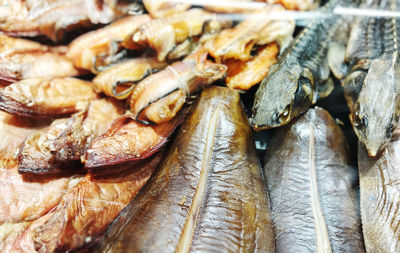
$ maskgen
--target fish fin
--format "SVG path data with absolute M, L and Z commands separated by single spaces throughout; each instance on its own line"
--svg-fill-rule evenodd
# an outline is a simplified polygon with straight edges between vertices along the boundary
M 339 79 L 343 79 L 346 75 L 348 71 L 348 67 L 346 63 L 345 62 L 345 55 L 346 49 L 344 44 L 339 43 L 335 42 L 331 42 L 329 46 L 327 57 L 327 61 L 330 69 L 334 76 Z
M 332 78 L 328 78 L 325 82 L 322 83 L 317 85 L 317 93 L 318 99 L 323 98 L 324 98 L 330 95 L 334 88 L 334 83 Z

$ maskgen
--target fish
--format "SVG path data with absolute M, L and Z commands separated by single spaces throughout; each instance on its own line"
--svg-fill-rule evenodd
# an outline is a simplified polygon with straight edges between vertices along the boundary
M 275 236 L 271 222 L 270 206 L 254 142 L 252 131 L 241 103 L 239 93 L 232 89 L 214 86 L 203 90 L 199 98 L 194 104 L 171 145 L 167 149 L 164 158 L 146 185 L 110 226 L 102 240 L 92 248 L 90 252 L 236 252 L 275 252 L 274 240 Z
M 168 66 L 164 70 L 147 77 L 136 85 L 129 99 L 130 109 L 134 118 L 138 121 L 144 124 L 158 124 L 166 122 L 172 119 L 182 107 L 189 96 L 224 76 L 228 67 L 222 64 L 217 64 L 207 59 L 207 51 L 205 47 L 201 47 L 181 61 L 176 62 Z
M 217 27 L 219 31 L 223 27 L 227 27 L 231 26 L 231 22 L 226 20 L 220 20 L 217 15 L 201 9 L 190 9 L 188 11 L 164 18 L 156 19 L 140 26 L 135 30 L 122 42 L 122 46 L 131 50 L 141 50 L 145 48 L 150 47 L 156 51 L 158 60 L 161 61 L 165 60 L 168 54 L 177 44 L 184 41 L 188 38 L 202 34 L 204 32 L 211 32 L 214 30 L 208 31 L 203 30 L 208 27 L 213 29 Z M 212 24 L 207 26 L 208 22 Z
M 139 82 L 148 76 L 152 74 L 160 71 L 165 68 L 168 64 L 163 61 L 159 61 L 154 57 L 139 57 L 141 58 L 136 58 L 125 61 L 123 63 L 117 64 L 99 73 L 93 80 L 94 85 L 94 89 L 99 92 L 102 92 L 108 96 L 117 98 L 118 99 L 126 99 L 130 95 L 132 91 Z
M 366 147 L 370 156 L 375 156 L 385 148 L 390 141 L 393 131 L 398 126 L 398 122 L 400 118 L 400 85 L 398 81 L 400 77 L 400 45 L 398 41 L 400 37 L 399 33 L 400 21 L 394 18 L 382 19 L 370 17 L 357 20 L 353 28 L 347 50 L 347 59 L 351 65 L 351 69 L 344 82 L 345 95 L 350 111 L 349 118 L 355 132 L 359 139 Z M 364 3 L 364 7 L 398 11 L 400 2 L 393 0 L 380 2 Z
M 156 125 L 145 125 L 136 121 L 128 114 L 120 117 L 116 119 L 106 133 L 94 139 L 91 143 L 84 156 L 84 160 L 85 167 L 90 173 L 95 175 L 102 174 L 110 174 L 115 173 L 125 169 L 127 165 L 131 165 L 139 162 L 144 159 L 150 157 L 162 149 L 170 136 L 182 121 L 186 113 L 186 109 L 183 109 L 178 115 L 168 122 Z
M 25 240 L 28 245 L 34 245 L 37 252 L 64 252 L 81 249 L 86 245 L 99 239 L 108 227 L 125 207 L 131 202 L 139 191 L 145 184 L 160 161 L 162 154 L 160 153 L 148 159 L 144 160 L 135 165 L 130 165 L 129 169 L 116 175 L 99 177 L 92 177 L 89 173 L 68 189 L 57 206 L 47 214 L 44 221 L 38 221 L 39 224 L 32 224 L 30 229 L 26 232 L 30 234 L 31 239 L 28 238 Z
M 56 42 L 61 40 L 65 37 L 65 33 L 75 28 L 98 24 L 106 24 L 128 13 L 137 13 L 141 11 L 140 5 L 135 2 L 123 1 L 103 0 L 99 1 L 95 0 L 87 0 L 83 1 L 77 0 L 66 1 L 60 0 L 43 0 L 35 1 L 13 0 L 1 0 L 0 3 L 1 8 L 0 13 L 0 31 L 13 36 L 27 36 L 31 37 L 35 36 L 44 35 Z
M 104 27 L 84 34 L 75 39 L 70 44 L 66 56 L 70 58 L 74 63 L 76 67 L 89 70 L 94 73 L 98 73 L 100 69 L 105 68 L 114 62 L 106 62 L 112 58 L 118 58 L 117 53 L 123 54 L 125 52 L 118 52 L 120 48 L 120 44 L 125 37 L 129 35 L 134 30 L 141 25 L 145 23 L 150 22 L 151 18 L 147 15 L 141 15 L 137 16 L 129 16 L 118 20 Z
M 267 0 L 266 2 L 269 4 L 280 4 L 284 6 L 286 8 L 284 9 L 292 10 L 303 11 L 307 11 L 315 9 L 319 6 L 320 2 L 319 0 Z
M 328 81 L 330 70 L 327 59 L 327 55 L 331 40 L 335 41 L 335 34 L 346 26 L 350 22 L 351 18 L 338 16 L 332 14 L 328 14 L 324 19 L 318 18 L 313 19 L 291 43 L 281 55 L 278 62 L 272 66 L 267 76 L 261 83 L 255 95 L 252 111 L 251 124 L 256 131 L 278 127 L 287 124 L 293 119 L 306 111 L 320 98 L 328 96 L 333 89 L 333 83 Z M 329 12 L 336 6 L 349 4 L 351 6 L 350 2 L 338 0 L 331 0 L 320 9 Z
M 83 72 L 75 67 L 72 61 L 66 57 L 64 53 L 56 47 L 46 46 L 36 42 L 18 38 L 14 38 L 0 33 L 0 80 L 2 80 L 8 84 L 24 79 L 42 77 L 57 77 L 76 76 L 82 74 Z
M 274 131 L 272 138 L 268 144 L 264 159 L 264 171 L 269 193 L 272 211 L 272 218 L 276 235 L 276 252 L 365 252 L 359 214 L 357 208 L 355 185 L 357 184 L 357 176 L 356 163 L 352 158 L 348 144 L 343 133 L 326 110 L 316 107 L 309 110 L 304 114 L 289 124 Z
M 399 172 L 400 162 L 400 147 L 399 132 L 393 134 L 391 140 L 385 149 L 374 157 L 370 157 L 364 145 L 360 141 L 358 147 L 358 160 L 360 188 L 360 205 L 363 228 L 364 239 L 367 252 L 374 252 L 378 253 L 389 252 L 398 252 L 400 248 L 398 236 L 399 232 L 399 216 L 397 215 L 399 210 L 399 196 L 400 188 L 398 182 L 400 176 Z
M 92 140 L 106 132 L 116 118 L 121 116 L 125 111 L 122 105 L 111 99 L 92 100 L 86 110 L 76 113 L 70 118 L 65 118 L 54 121 L 50 127 L 42 131 L 35 132 L 28 136 L 24 142 L 17 155 L 19 162 L 18 170 L 22 173 L 45 174 L 51 174 L 65 172 L 72 168 L 78 172 L 82 171 L 83 166 L 79 166 L 82 162 L 81 158 L 85 153 L 92 141 Z
M 277 62 L 279 51 L 279 47 L 276 43 L 272 43 L 258 49 L 257 53 L 254 57 L 247 61 L 242 62 L 238 60 L 228 61 L 224 63 L 228 68 L 227 74 L 225 79 L 228 87 L 241 90 L 247 90 L 262 81 L 267 74 L 271 66 Z
M 145 8 L 152 17 L 157 18 L 162 18 L 178 14 L 187 10 L 191 7 L 191 4 L 185 3 L 175 3 L 163 0 L 143 0 L 143 4 Z
M 275 5 L 271 5 L 251 13 L 248 18 L 239 23 L 238 25 L 233 28 L 222 30 L 209 46 L 209 53 L 218 63 L 223 62 L 229 59 L 234 59 L 244 61 L 251 59 L 251 52 L 256 45 L 262 46 L 273 42 L 277 42 L 281 49 L 285 48 L 292 37 L 294 31 L 295 25 L 294 21 L 290 19 L 280 19 L 274 18 L 274 15 L 279 16 L 284 10 L 283 6 Z
M 34 78 L 22 80 L 14 83 L 0 90 L 0 110 L 7 112 L 14 115 L 35 118 L 51 118 L 68 116 L 80 110 L 86 106 L 88 101 L 95 99 L 98 95 L 93 89 L 93 83 L 75 78 L 66 77 L 62 78 L 58 77 L 52 78 Z

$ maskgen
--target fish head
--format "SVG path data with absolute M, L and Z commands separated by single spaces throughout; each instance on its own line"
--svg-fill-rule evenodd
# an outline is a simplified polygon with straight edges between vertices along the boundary
M 370 156 L 376 156 L 379 152 L 385 148 L 390 141 L 394 130 L 398 124 L 400 113 L 400 98 L 398 90 L 398 81 L 400 77 L 400 73 L 391 63 L 390 59 L 381 58 L 383 59 L 375 59 L 371 64 L 363 84 L 359 95 L 350 114 L 350 119 L 354 130 L 361 142 L 365 145 Z
M 305 68 L 296 63 L 291 64 L 284 64 L 283 66 L 275 65 L 271 68 L 270 74 L 264 79 L 256 93 L 253 108 L 253 113 L 250 121 L 253 127 L 256 131 L 278 127 L 287 124 L 295 117 L 309 108 L 315 99 L 314 90 L 314 78 L 312 72 L 307 68 Z

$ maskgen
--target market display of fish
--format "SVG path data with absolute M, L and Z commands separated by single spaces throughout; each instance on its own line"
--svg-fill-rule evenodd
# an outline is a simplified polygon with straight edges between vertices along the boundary
M 400 249 L 398 231 L 400 224 L 398 213 L 399 209 L 400 194 L 400 188 L 397 183 L 400 178 L 400 146 L 399 133 L 395 133 L 392 138 L 386 149 L 374 158 L 369 157 L 367 149 L 359 142 L 358 159 L 360 183 L 360 191 L 361 199 L 360 203 L 364 237 L 367 252 L 374 252 L 378 253 L 389 252 L 398 252 Z
M 136 2 L 107 0 L 71 0 L 67 1 L 61 0 L 40 0 L 36 1 L 14 0 L 0 0 L 0 31 L 10 35 L 25 36 L 33 36 L 44 35 L 54 41 L 58 41 L 62 39 L 66 31 L 82 26 L 87 26 L 88 24 L 107 24 L 127 13 L 132 13 L 140 11 L 140 7 Z
M 397 212 L 397 180 L 400 107 L 399 20 L 394 14 L 399 11 L 400 0 L 327 0 L 320 9 L 318 0 L 223 0 L 219 1 L 119 0 L 14 0 L 0 0 L 0 252 L 311 252 L 400 252 Z M 253 132 L 271 128 L 278 128 L 273 131 Z M 358 169 L 356 162 L 358 144 Z
M 371 17 L 359 18 L 353 27 L 347 50 L 347 57 L 352 67 L 351 71 L 344 82 L 346 98 L 350 109 L 350 118 L 354 131 L 360 140 L 366 147 L 370 156 L 376 156 L 390 141 L 392 133 L 397 126 L 400 118 L 400 85 L 398 81 L 400 78 L 400 46 L 399 42 L 400 38 L 400 20 L 395 18 L 383 19 Z M 371 3 L 367 2 L 361 6 L 394 11 L 400 10 L 400 2 L 395 0 L 390 1 L 375 1 Z
M 201 9 L 191 9 L 187 11 L 165 18 L 156 19 L 145 24 L 133 31 L 132 35 L 129 35 L 122 44 L 123 47 L 133 50 L 140 50 L 149 47 L 153 48 L 157 53 L 158 60 L 162 61 L 165 60 L 169 52 L 179 43 L 184 41 L 188 38 L 199 35 L 204 32 L 212 32 L 221 30 L 222 28 L 231 26 L 231 21 L 223 20 L 219 20 L 217 15 Z
M 135 58 L 113 66 L 99 73 L 93 80 L 95 90 L 103 92 L 108 96 L 113 97 L 120 99 L 126 99 L 131 93 L 138 83 L 148 76 L 154 73 L 158 72 L 168 66 L 167 62 L 159 61 L 154 57 L 142 57 L 138 58 Z
M 274 252 L 274 234 L 270 216 L 268 196 L 265 190 L 259 160 L 258 160 L 251 130 L 241 103 L 238 92 L 222 87 L 212 87 L 202 92 L 199 100 L 194 106 L 180 129 L 179 133 L 170 147 L 165 158 L 144 188 L 127 208 L 123 210 L 108 232 L 108 236 L 100 245 L 101 252 L 231 252 Z
M 348 144 L 342 131 L 336 124 L 327 111 L 320 108 L 314 108 L 288 125 L 275 131 L 269 144 L 265 156 L 264 174 L 266 178 L 271 204 L 273 221 L 276 235 L 276 252 L 365 252 L 359 216 L 357 210 L 354 185 L 357 181 L 357 171 L 351 157 Z
M 93 83 L 75 78 L 32 78 L 16 82 L 0 90 L 0 110 L 7 112 L 14 115 L 39 118 L 50 118 L 68 116 L 80 110 L 86 106 L 88 101 L 96 98 L 97 94 L 93 89 Z
M 277 127 L 287 124 L 294 118 L 308 110 L 318 99 L 329 95 L 333 88 L 333 84 L 327 81 L 329 77 L 330 71 L 327 59 L 327 55 L 331 40 L 335 42 L 335 35 L 337 31 L 344 28 L 349 21 L 349 17 L 337 16 L 328 13 L 326 18 L 322 19 L 318 18 L 312 20 L 295 39 L 291 43 L 280 58 L 277 64 L 271 67 L 270 72 L 260 85 L 254 99 L 252 118 L 250 122 L 256 131 Z M 351 6 L 351 2 L 346 0 L 331 0 L 320 10 L 325 11 L 331 11 L 337 6 L 341 4 Z
M 147 15 L 141 15 L 137 16 L 131 16 L 118 20 L 107 26 L 91 32 L 83 34 L 70 43 L 67 55 L 74 63 L 76 67 L 90 70 L 94 73 L 98 72 L 115 61 L 124 56 L 125 51 L 119 52 L 121 41 L 138 27 L 150 21 L 152 19 Z
M 0 34 L 0 85 L 2 82 L 11 83 L 24 79 L 40 77 L 52 77 L 77 76 L 82 72 L 75 68 L 71 60 L 66 57 L 64 52 L 62 52 L 62 47 L 51 47 L 42 45 L 39 43 L 23 39 L 15 38 Z

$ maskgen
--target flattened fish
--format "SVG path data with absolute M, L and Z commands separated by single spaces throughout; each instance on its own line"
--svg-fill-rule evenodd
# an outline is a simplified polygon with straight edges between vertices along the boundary
M 246 19 L 233 28 L 222 31 L 210 45 L 209 54 L 215 58 L 217 62 L 225 61 L 229 59 L 235 59 L 245 61 L 250 59 L 252 50 L 255 45 L 265 45 L 275 41 L 279 44 L 281 48 L 284 48 L 290 40 L 295 27 L 295 24 L 293 20 L 273 18 L 280 15 L 284 8 L 277 5 L 269 6 L 253 13 Z
M 311 21 L 288 47 L 280 58 L 277 64 L 271 67 L 268 75 L 261 83 L 254 100 L 252 117 L 250 121 L 253 127 L 257 131 L 272 128 L 284 125 L 288 123 L 293 119 L 306 111 L 320 98 L 328 96 L 333 89 L 333 83 L 327 81 L 329 77 L 330 71 L 327 58 L 328 50 L 332 41 L 336 40 L 337 31 L 340 31 L 349 24 L 350 18 L 328 14 L 326 18 L 316 18 Z M 330 12 L 340 4 L 344 6 L 348 5 L 351 6 L 351 2 L 346 0 L 331 0 L 320 10 Z
M 23 79 L 39 77 L 53 77 L 74 76 L 78 75 L 82 72 L 75 68 L 71 60 L 66 57 L 62 52 L 57 51 L 57 49 L 42 45 L 32 41 L 10 37 L 0 33 L 0 79 L 9 82 L 15 82 Z
M 274 252 L 274 233 L 271 224 L 269 203 L 251 130 L 237 91 L 221 87 L 212 87 L 202 92 L 199 102 L 195 104 L 191 113 L 186 119 L 174 141 L 168 149 L 167 155 L 144 188 L 127 208 L 123 210 L 108 232 L 107 239 L 102 241 L 99 248 L 103 252 L 259 252 Z
M 111 24 L 103 28 L 90 32 L 84 34 L 72 41 L 68 50 L 67 55 L 74 63 L 77 67 L 90 70 L 94 73 L 97 73 L 99 68 L 104 66 L 97 64 L 100 58 L 104 59 L 107 57 L 117 57 L 113 54 L 116 54 L 119 48 L 119 43 L 134 30 L 141 25 L 152 20 L 148 15 L 141 15 L 139 16 L 131 16 L 118 20 Z
M 259 83 L 267 74 L 271 66 L 276 63 L 279 51 L 279 46 L 275 43 L 271 43 L 264 47 L 258 49 L 257 55 L 253 57 L 249 60 L 244 62 L 236 60 L 230 61 L 225 62 L 228 68 L 226 79 L 226 83 L 228 87 L 236 89 L 244 90 L 248 90 L 253 86 Z
M 134 2 L 123 1 L 103 0 L 98 1 L 96 0 L 71 0 L 67 1 L 61 0 L 39 0 L 35 1 L 13 0 L 0 0 L 0 31 L 10 34 L 20 36 L 32 36 L 45 35 L 54 41 L 58 41 L 63 38 L 65 31 L 78 27 L 85 26 L 89 24 L 106 24 L 126 13 L 138 11 L 138 4 Z
M 399 133 L 395 133 L 387 147 L 379 154 L 374 158 L 369 157 L 364 145 L 359 142 L 358 157 L 361 201 L 360 201 L 364 238 L 367 252 L 381 253 L 388 252 L 400 252 L 399 236 L 400 216 L 399 218 L 400 187 L 399 183 L 400 177 L 400 146 Z
M 199 48 L 196 52 L 188 56 L 182 61 L 173 63 L 163 70 L 146 78 L 136 86 L 129 100 L 131 112 L 137 121 L 146 124 L 154 123 L 158 124 L 166 122 L 173 118 L 185 103 L 188 96 L 200 90 L 215 81 L 223 77 L 227 69 L 225 65 L 220 64 L 216 64 L 206 59 L 207 55 L 203 48 Z
M 128 205 L 144 185 L 160 161 L 161 153 L 149 159 L 144 160 L 123 173 L 109 177 L 96 178 L 92 178 L 88 175 L 78 182 L 73 186 L 69 188 L 56 208 L 51 211 L 46 221 L 41 224 L 30 229 L 32 239 L 31 243 L 35 245 L 36 251 L 41 252 L 65 252 L 80 248 L 87 244 L 96 240 L 114 220 L 125 206 Z
M 143 0 L 143 3 L 146 9 L 152 17 L 161 18 L 174 15 L 185 11 L 191 7 L 191 5 L 190 4 L 182 3 L 175 3 L 165 0 Z
M 370 156 L 376 156 L 389 143 L 393 132 L 398 125 L 400 117 L 400 46 L 399 42 L 400 38 L 400 20 L 393 18 L 386 19 L 364 17 L 359 19 L 353 28 L 349 43 L 347 50 L 347 57 L 351 64 L 352 68 L 344 83 L 345 93 L 350 112 L 350 120 L 354 130 L 360 140 L 366 147 Z M 364 3 L 363 7 L 396 11 L 400 11 L 400 2 L 396 0 Z
M 167 63 L 158 61 L 155 57 L 150 58 L 144 57 L 139 58 L 135 58 L 113 66 L 101 72 L 93 79 L 94 87 L 97 90 L 105 93 L 106 95 L 120 99 L 124 99 L 128 97 L 132 91 L 136 84 L 149 75 L 163 69 L 167 66 Z
M 182 121 L 187 110 L 183 110 L 174 118 L 168 122 L 156 125 L 144 125 L 134 120 L 128 115 L 120 117 L 116 120 L 105 134 L 93 140 L 85 155 L 85 166 L 91 173 L 98 174 L 102 174 L 113 173 L 122 167 L 123 169 L 128 164 L 133 164 L 152 155 L 161 149 L 175 129 Z
M 271 202 L 272 214 L 276 235 L 276 252 L 365 252 L 361 230 L 360 218 L 357 209 L 354 186 L 357 182 L 357 173 L 351 157 L 349 147 L 342 131 L 335 123 L 327 111 L 318 108 L 310 110 L 292 123 L 275 131 L 266 151 L 264 170 Z
M 80 110 L 82 106 L 87 104 L 88 101 L 97 98 L 97 93 L 92 89 L 93 83 L 73 78 L 33 78 L 20 81 L 12 84 L 0 90 L 0 110 L 16 115 L 37 118 L 50 118 L 67 116 Z
M 192 9 L 185 12 L 170 17 L 153 20 L 141 26 L 134 31 L 132 35 L 128 36 L 122 44 L 123 47 L 134 50 L 140 50 L 147 47 L 153 48 L 157 53 L 158 60 L 163 61 L 171 50 L 177 45 L 175 44 L 182 42 L 191 37 L 200 35 L 203 31 L 203 27 L 230 27 L 231 22 L 218 19 L 216 14 L 211 13 L 201 9 Z M 204 25 L 208 23 L 214 23 L 210 26 Z

